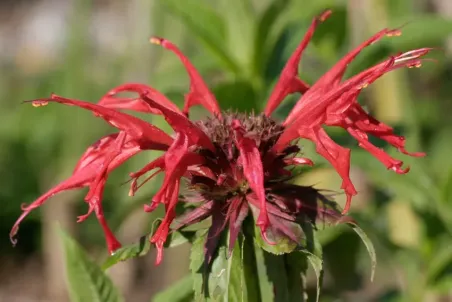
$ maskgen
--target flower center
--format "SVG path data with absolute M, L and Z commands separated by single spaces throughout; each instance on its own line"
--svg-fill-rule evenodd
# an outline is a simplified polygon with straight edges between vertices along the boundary
M 261 153 L 268 151 L 274 145 L 281 134 L 284 128 L 282 125 L 271 118 L 263 114 L 256 115 L 252 114 L 225 112 L 223 114 L 223 119 L 219 119 L 216 117 L 209 117 L 206 119 L 198 122 L 198 126 L 207 134 L 219 152 L 221 150 L 227 154 L 233 149 L 232 151 L 236 151 L 234 140 L 233 121 L 238 120 L 245 130 L 246 137 L 253 139 L 256 143 Z M 234 152 L 234 159 L 237 159 L 238 155 Z
M 231 199 L 233 196 L 240 195 L 244 196 L 250 192 L 250 188 L 243 172 L 243 163 L 240 157 L 240 149 L 237 145 L 237 139 L 234 125 L 238 122 L 244 130 L 243 136 L 253 141 L 259 151 L 264 173 L 265 183 L 274 180 L 291 173 L 283 168 L 287 166 L 284 160 L 287 156 L 298 152 L 300 150 L 295 144 L 280 154 L 273 153 L 272 149 L 282 132 L 284 127 L 273 119 L 262 114 L 257 115 L 249 114 L 225 112 L 222 119 L 215 117 L 210 117 L 204 120 L 197 122 L 197 126 L 205 132 L 212 142 L 215 148 L 215 152 L 207 150 L 200 150 L 206 160 L 206 162 L 202 169 L 204 169 L 204 175 L 197 175 L 192 177 L 191 184 L 191 188 L 208 200 L 219 200 L 223 201 Z M 207 174 L 211 174 L 210 178 Z

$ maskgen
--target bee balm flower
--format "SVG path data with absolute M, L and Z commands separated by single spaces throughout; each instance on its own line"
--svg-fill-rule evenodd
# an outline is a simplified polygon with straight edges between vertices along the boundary
M 229 229 L 229 250 L 233 247 L 245 218 L 253 216 L 263 239 L 272 245 L 284 240 L 301 245 L 300 222 L 307 221 L 314 224 L 318 221 L 343 221 L 351 203 L 351 199 L 357 192 L 349 176 L 350 162 L 350 150 L 335 143 L 324 130 L 323 126 L 336 126 L 344 128 L 366 150 L 388 168 L 398 173 L 406 173 L 401 161 L 393 158 L 369 142 L 368 134 L 383 139 L 403 153 L 412 156 L 423 156 L 423 153 L 410 153 L 405 150 L 403 137 L 395 135 L 392 128 L 376 120 L 359 105 L 357 98 L 362 89 L 390 71 L 404 67 L 419 67 L 421 58 L 429 52 L 429 48 L 417 49 L 395 55 L 372 67 L 348 79 L 342 79 L 348 65 L 364 48 L 387 36 L 399 35 L 401 31 L 384 29 L 347 54 L 315 83 L 310 85 L 298 78 L 298 66 L 303 52 L 313 35 L 316 27 L 330 15 L 329 10 L 312 21 L 307 33 L 285 66 L 262 114 L 251 114 L 223 111 L 195 68 L 176 46 L 166 39 L 154 37 L 151 42 L 162 46 L 175 54 L 185 66 L 190 79 L 190 91 L 185 97 L 185 107 L 181 110 L 154 88 L 138 83 L 128 83 L 112 89 L 96 104 L 53 95 L 49 98 L 31 101 L 36 106 L 58 103 L 78 107 L 91 111 L 119 131 L 114 134 L 107 135 L 88 148 L 80 160 L 71 176 L 29 205 L 23 207 L 23 212 L 10 233 L 12 241 L 20 223 L 30 211 L 40 206 L 51 196 L 66 190 L 89 187 L 85 200 L 88 205 L 88 214 L 80 217 L 81 222 L 93 211 L 104 231 L 109 252 L 113 253 L 120 245 L 105 221 L 101 204 L 104 186 L 110 172 L 136 154 L 150 150 L 163 150 L 162 155 L 131 175 L 130 195 L 134 194 L 142 185 L 158 173 L 164 173 L 163 183 L 158 192 L 144 208 L 148 213 L 162 204 L 165 209 L 165 216 L 151 239 L 158 249 L 157 263 L 161 262 L 163 245 L 171 231 L 207 218 L 212 220 L 206 243 L 206 260 L 210 261 L 223 229 Z M 313 188 L 295 185 L 288 182 L 292 175 L 291 168 L 300 165 L 313 165 L 312 160 L 299 156 L 300 150 L 296 143 L 301 139 L 307 139 L 315 144 L 317 152 L 331 163 L 343 180 L 342 186 L 348 198 L 342 214 L 334 204 Z M 123 111 L 136 111 L 162 115 L 175 132 L 170 136 L 155 126 Z M 285 97 L 293 93 L 303 94 L 284 121 L 277 121 L 270 116 Z M 189 119 L 189 109 L 196 104 L 204 107 L 212 114 L 204 120 L 195 122 Z M 190 210 L 177 218 L 176 206 L 180 201 L 193 204 Z M 131 98 L 121 98 L 116 95 L 121 92 L 134 92 L 138 96 Z M 187 184 L 188 193 L 182 196 L 180 189 L 182 183 Z M 156 171 L 140 183 L 140 179 L 151 171 Z

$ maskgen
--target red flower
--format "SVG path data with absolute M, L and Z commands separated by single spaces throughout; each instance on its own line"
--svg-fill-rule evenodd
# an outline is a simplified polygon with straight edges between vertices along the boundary
M 311 86 L 298 79 L 298 66 L 303 52 L 313 35 L 316 27 L 332 13 L 328 11 L 314 19 L 306 35 L 285 66 L 263 113 L 258 115 L 235 114 L 221 111 L 215 98 L 195 68 L 174 44 L 162 38 L 152 38 L 151 42 L 160 45 L 176 54 L 187 70 L 190 80 L 190 91 L 185 97 L 185 103 L 182 111 L 158 91 L 144 84 L 132 83 L 122 85 L 111 90 L 96 104 L 69 99 L 54 95 L 49 98 L 32 101 L 36 107 L 52 102 L 81 107 L 91 111 L 119 130 L 119 133 L 107 136 L 88 148 L 77 165 L 72 176 L 23 209 L 23 213 L 14 226 L 10 235 L 12 240 L 18 229 L 18 225 L 30 211 L 38 207 L 55 194 L 70 189 L 90 187 L 85 199 L 89 207 L 88 214 L 80 217 L 81 222 L 94 210 L 104 231 L 109 251 L 114 252 L 120 245 L 106 224 L 103 214 L 101 203 L 104 186 L 110 172 L 132 156 L 144 150 L 164 150 L 163 155 L 131 175 L 130 196 L 156 174 L 164 172 L 163 184 L 144 211 L 152 211 L 162 203 L 165 208 L 165 217 L 151 240 L 158 249 L 157 263 L 161 262 L 163 245 L 170 231 L 211 217 L 212 221 L 206 245 L 206 260 L 211 259 L 221 232 L 228 224 L 231 249 L 241 229 L 242 222 L 252 213 L 263 237 L 270 245 L 284 238 L 301 245 L 300 229 L 295 226 L 302 220 L 307 220 L 314 224 L 318 221 L 337 221 L 345 219 L 334 205 L 313 188 L 297 186 L 285 183 L 291 176 L 290 167 L 298 165 L 313 165 L 312 160 L 295 156 L 300 150 L 294 142 L 302 137 L 315 143 L 317 152 L 329 161 L 342 178 L 347 200 L 343 215 L 349 210 L 352 196 L 357 193 L 349 177 L 350 161 L 350 150 L 335 143 L 324 130 L 322 126 L 338 126 L 344 128 L 358 141 L 359 145 L 381 161 L 387 168 L 405 174 L 409 169 L 402 169 L 402 162 L 391 157 L 368 141 L 369 134 L 387 141 L 403 153 L 413 156 L 423 156 L 423 153 L 408 153 L 404 147 L 404 138 L 393 133 L 393 129 L 370 116 L 356 101 L 360 91 L 386 73 L 402 67 L 420 67 L 422 57 L 429 52 L 429 48 L 416 49 L 396 55 L 346 80 L 343 76 L 349 63 L 366 47 L 386 36 L 400 35 L 400 31 L 384 29 L 349 53 Z M 175 132 L 172 138 L 154 126 L 121 110 L 137 111 L 162 115 Z M 297 92 L 303 94 L 283 123 L 275 122 L 270 116 L 287 95 Z M 195 105 L 202 105 L 213 115 L 200 123 L 188 120 L 189 109 Z M 196 205 L 176 220 L 176 205 L 179 201 Z M 190 194 L 183 196 L 179 195 L 181 179 L 187 180 Z M 124 91 L 138 93 L 135 98 L 118 98 L 117 94 Z M 152 170 L 157 171 L 138 184 L 139 179 Z

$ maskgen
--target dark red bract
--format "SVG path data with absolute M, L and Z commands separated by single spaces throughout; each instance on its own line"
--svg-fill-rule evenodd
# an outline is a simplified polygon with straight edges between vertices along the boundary
M 336 126 L 344 128 L 358 141 L 359 145 L 383 163 L 387 168 L 399 173 L 407 173 L 408 169 L 402 169 L 402 162 L 391 157 L 368 141 L 368 134 L 384 140 L 405 154 L 423 157 L 424 153 L 408 153 L 404 147 L 404 138 L 394 134 L 393 129 L 370 116 L 356 101 L 362 89 L 390 71 L 403 67 L 420 67 L 421 58 L 432 49 L 422 48 L 398 54 L 346 80 L 343 76 L 349 63 L 366 47 L 387 36 L 399 35 L 401 31 L 384 29 L 346 55 L 314 84 L 309 85 L 298 78 L 298 68 L 301 56 L 313 35 L 316 27 L 332 13 L 328 11 L 314 19 L 306 35 L 286 64 L 262 114 L 252 115 L 222 112 L 215 98 L 195 68 L 174 44 L 162 38 L 152 38 L 151 42 L 160 45 L 176 54 L 187 70 L 190 80 L 190 91 L 186 96 L 183 110 L 179 109 L 163 95 L 151 87 L 137 83 L 124 84 L 111 90 L 96 104 L 53 95 L 49 98 L 32 101 L 34 106 L 42 106 L 52 102 L 75 106 L 87 109 L 120 131 L 106 136 L 88 148 L 70 177 L 27 206 L 9 234 L 13 242 L 20 223 L 30 211 L 40 206 L 51 196 L 66 190 L 89 187 L 85 198 L 89 211 L 77 221 L 83 221 L 93 210 L 104 231 L 109 252 L 112 253 L 121 246 L 105 222 L 101 204 L 104 187 L 110 172 L 137 153 L 148 150 L 163 150 L 164 154 L 131 175 L 130 196 L 157 173 L 164 173 L 163 185 L 145 208 L 148 213 L 162 204 L 165 208 L 165 216 L 151 239 L 158 249 L 157 263 L 161 263 L 163 246 L 170 231 L 209 218 L 213 219 L 206 244 L 206 260 L 210 261 L 222 230 L 228 226 L 231 250 L 244 222 L 251 212 L 263 238 L 271 245 L 274 238 L 284 237 L 298 244 L 299 237 L 292 225 L 304 217 L 315 223 L 321 215 L 321 220 L 337 220 L 338 212 L 319 192 L 312 188 L 293 185 L 286 182 L 292 176 L 291 167 L 299 165 L 313 165 L 309 159 L 297 156 L 300 150 L 295 143 L 301 138 L 311 140 L 316 146 L 316 151 L 331 163 L 343 180 L 342 187 L 348 197 L 343 214 L 348 212 L 352 198 L 357 192 L 349 177 L 350 161 L 350 150 L 335 143 L 324 130 L 323 126 Z M 154 126 L 122 110 L 162 115 L 175 132 L 171 137 Z M 270 115 L 288 95 L 301 92 L 301 97 L 284 122 L 276 122 Z M 211 117 L 198 122 L 189 121 L 189 109 L 195 105 L 201 105 L 211 113 Z M 176 219 L 176 206 L 180 202 L 192 203 L 195 207 Z M 120 92 L 134 92 L 138 96 L 131 98 L 117 97 Z M 186 180 L 188 193 L 181 197 L 180 188 L 182 180 Z M 151 171 L 155 172 L 139 183 L 140 179 Z

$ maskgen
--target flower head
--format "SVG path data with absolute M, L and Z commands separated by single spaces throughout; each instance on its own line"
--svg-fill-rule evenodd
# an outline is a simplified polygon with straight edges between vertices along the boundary
M 151 239 L 158 249 L 157 263 L 161 262 L 163 246 L 170 232 L 208 218 L 212 220 L 206 244 L 206 260 L 210 261 L 222 230 L 228 229 L 231 250 L 245 220 L 253 216 L 263 239 L 270 245 L 284 240 L 300 246 L 303 236 L 300 224 L 307 223 L 346 221 L 352 197 L 357 192 L 349 177 L 350 161 L 350 150 L 335 143 L 324 130 L 323 126 L 337 126 L 346 129 L 358 142 L 360 147 L 368 151 L 388 168 L 398 173 L 407 173 L 409 168 L 402 168 L 402 161 L 395 159 L 368 141 L 368 134 L 383 139 L 403 153 L 412 156 L 423 156 L 423 153 L 410 153 L 405 150 L 403 137 L 395 135 L 392 128 L 371 117 L 356 101 L 362 89 L 390 71 L 404 67 L 419 67 L 423 56 L 430 52 L 429 48 L 417 49 L 395 55 L 376 65 L 348 79 L 342 79 L 348 64 L 366 47 L 387 36 L 399 35 L 401 31 L 384 29 L 346 55 L 314 84 L 309 85 L 298 78 L 298 66 L 303 52 L 313 35 L 316 27 L 331 14 L 327 11 L 313 20 L 307 33 L 285 66 L 262 114 L 250 114 L 221 111 L 218 103 L 195 68 L 176 46 L 167 40 L 154 37 L 151 42 L 162 46 L 175 54 L 185 66 L 190 79 L 190 87 L 182 111 L 153 87 L 137 83 L 128 83 L 112 89 L 95 104 L 54 95 L 49 98 L 32 101 L 33 106 L 41 106 L 53 102 L 82 108 L 90 111 L 117 129 L 118 133 L 106 136 L 88 148 L 70 177 L 27 206 L 10 233 L 12 241 L 18 230 L 19 224 L 30 211 L 40 206 L 50 197 L 65 190 L 89 187 L 85 200 L 88 205 L 88 214 L 78 218 L 80 222 L 94 211 L 104 231 L 109 252 L 113 253 L 120 245 L 105 221 L 101 204 L 104 187 L 110 172 L 137 153 L 149 150 L 163 150 L 164 154 L 130 175 L 131 183 L 129 195 L 133 195 L 145 183 L 158 173 L 164 173 L 162 186 L 144 210 L 150 213 L 161 204 L 165 207 L 165 216 Z M 317 152 L 330 162 L 343 180 L 342 186 L 348 198 L 342 214 L 335 204 L 313 188 L 295 185 L 287 182 L 293 175 L 293 166 L 314 164 L 310 159 L 300 156 L 299 139 L 308 139 L 315 144 Z M 136 111 L 162 115 L 175 132 L 170 136 L 151 124 L 122 111 Z M 293 93 L 302 93 L 301 97 L 285 120 L 280 122 L 273 119 L 270 115 L 286 97 Z M 211 113 L 210 117 L 196 122 L 189 120 L 189 109 L 195 105 L 201 105 Z M 180 202 L 190 204 L 189 210 L 177 218 L 176 205 Z M 132 99 L 116 96 L 124 91 L 137 93 Z M 180 186 L 187 187 L 187 194 L 180 194 Z

